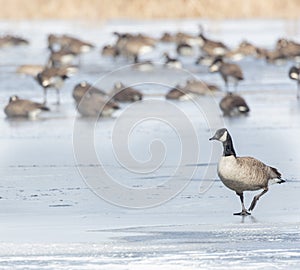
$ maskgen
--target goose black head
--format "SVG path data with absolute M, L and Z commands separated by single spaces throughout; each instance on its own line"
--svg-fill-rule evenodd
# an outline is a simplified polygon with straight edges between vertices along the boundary
M 222 66 L 223 60 L 221 57 L 218 57 L 216 58 L 215 59 L 210 66 L 209 69 L 210 72 L 215 72 L 219 71 L 221 64 Z
M 294 66 L 290 68 L 289 73 L 289 77 L 294 80 L 299 80 L 300 70 L 300 68 L 298 68 Z
M 218 129 L 213 137 L 212 137 L 208 140 L 215 140 L 219 141 L 223 143 L 226 141 L 227 141 L 228 136 L 229 134 L 227 129 L 225 128 L 221 128 L 223 129 Z
M 223 146 L 223 156 L 232 156 L 236 157 L 236 155 L 231 137 L 227 129 L 226 128 L 222 128 L 222 129 L 217 130 L 214 136 L 208 140 L 216 140 L 222 142 Z

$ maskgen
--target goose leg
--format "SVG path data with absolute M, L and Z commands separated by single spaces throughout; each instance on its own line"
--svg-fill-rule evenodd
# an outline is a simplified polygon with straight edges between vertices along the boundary
M 226 78 L 225 83 L 227 93 L 229 93 L 229 87 L 227 79 Z
M 60 103 L 60 91 L 57 87 L 56 89 L 57 101 L 57 105 L 61 104 Z
M 300 97 L 300 80 L 298 80 L 297 83 L 297 98 L 299 101 Z
M 42 103 L 46 104 L 47 102 L 47 89 L 45 88 L 43 88 L 44 102 Z
M 268 190 L 268 187 L 266 187 L 262 192 L 254 197 L 252 202 L 248 210 L 251 211 L 253 210 L 256 205 L 257 202 L 261 196 L 265 194 Z
M 236 192 L 236 193 L 240 198 L 242 206 L 242 211 L 238 213 L 234 213 L 234 215 L 243 215 L 241 216 L 251 215 L 247 210 L 244 205 L 244 199 L 243 192 L 241 193 Z
M 237 88 L 238 82 L 236 79 L 234 82 L 234 88 L 235 94 L 237 92 Z

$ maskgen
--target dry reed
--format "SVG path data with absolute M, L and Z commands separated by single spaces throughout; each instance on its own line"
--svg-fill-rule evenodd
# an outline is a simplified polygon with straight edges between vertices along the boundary
M 1 9 L 0 14 L 0 19 L 12 19 L 16 20 L 29 19 L 71 19 L 94 20 L 103 20 L 120 18 L 133 19 L 183 18 L 208 18 L 212 19 L 255 18 L 273 18 L 298 19 L 300 14 L 300 0 L 199 0 L 25 0 L 0 0 Z

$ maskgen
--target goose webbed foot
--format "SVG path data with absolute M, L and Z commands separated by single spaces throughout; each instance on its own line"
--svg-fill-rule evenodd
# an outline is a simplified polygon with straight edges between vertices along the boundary
M 240 212 L 232 214 L 235 215 L 246 216 L 251 215 L 251 213 L 245 210 L 243 210 Z

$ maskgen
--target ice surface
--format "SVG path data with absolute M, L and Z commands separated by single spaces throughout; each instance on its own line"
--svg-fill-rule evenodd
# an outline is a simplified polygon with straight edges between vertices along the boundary
M 16 74 L 15 69 L 22 64 L 44 64 L 47 58 L 46 37 L 48 33 L 69 33 L 96 44 L 98 49 L 83 56 L 80 72 L 67 81 L 62 91 L 62 106 L 53 105 L 56 96 L 49 91 L 51 112 L 45 114 L 35 121 L 6 119 L 2 109 L 0 112 L 0 157 L 1 161 L 0 180 L 0 218 L 1 222 L 0 269 L 229 269 L 298 269 L 300 265 L 300 205 L 299 201 L 300 183 L 299 163 L 300 113 L 300 103 L 296 101 L 296 85 L 286 75 L 293 62 L 287 62 L 280 66 L 270 65 L 258 60 L 246 59 L 239 62 L 244 71 L 246 80 L 239 84 L 239 89 L 251 108 L 249 117 L 223 119 L 218 111 L 216 124 L 221 123 L 231 131 L 237 154 L 254 156 L 279 169 L 287 180 L 286 184 L 271 186 L 270 190 L 259 202 L 251 217 L 243 218 L 231 215 L 240 209 L 238 197 L 231 191 L 225 188 L 214 173 L 212 177 L 203 179 L 208 168 L 215 172 L 218 159 L 211 159 L 212 144 L 208 141 L 213 129 L 220 127 L 207 124 L 206 114 L 191 101 L 170 103 L 187 116 L 197 135 L 199 154 L 197 162 L 180 164 L 179 168 L 184 172 L 190 168 L 195 172 L 191 179 L 185 179 L 185 174 L 177 174 L 173 183 L 185 181 L 186 187 L 175 196 L 155 207 L 136 209 L 130 209 L 112 204 L 98 197 L 86 184 L 79 171 L 84 168 L 96 168 L 100 164 L 78 162 L 75 158 L 73 141 L 75 121 L 84 131 L 94 125 L 76 114 L 71 94 L 74 85 L 83 79 L 96 84 L 108 92 L 117 79 L 127 84 L 137 84 L 146 96 L 143 106 L 135 107 L 135 113 L 127 116 L 123 124 L 148 110 L 157 111 L 157 107 L 147 107 L 147 101 L 153 99 L 160 101 L 163 106 L 170 104 L 163 97 L 170 87 L 183 82 L 192 75 L 179 71 L 158 69 L 149 73 L 142 73 L 123 66 L 128 64 L 124 59 L 114 61 L 100 57 L 100 49 L 104 44 L 113 42 L 112 31 L 143 32 L 158 38 L 164 31 L 174 32 L 180 30 L 196 34 L 201 21 L 210 37 L 220 39 L 233 48 L 244 38 L 258 45 L 272 48 L 277 38 L 284 36 L 298 40 L 300 22 L 259 20 L 239 21 L 213 21 L 180 20 L 176 21 L 137 22 L 113 21 L 104 25 L 74 22 L 0 22 L 0 32 L 17 34 L 29 39 L 32 44 L 28 47 L 0 49 L 0 104 L 3 109 L 11 94 L 42 101 L 42 91 L 32 78 Z M 176 132 L 171 126 L 155 119 L 143 122 L 132 130 L 128 145 L 134 158 L 145 162 L 151 158 L 150 143 L 157 139 L 164 142 L 165 157 L 162 155 L 163 164 L 155 171 L 143 174 L 126 170 L 115 157 L 111 143 L 116 122 L 131 105 L 122 104 L 122 110 L 112 118 L 100 120 L 94 127 L 94 142 L 97 155 L 106 171 L 124 186 L 142 189 L 158 186 L 167 189 L 167 182 L 180 162 L 180 141 Z M 183 59 L 184 66 L 200 79 L 224 86 L 219 74 L 208 74 L 206 69 L 193 65 L 194 59 Z M 156 51 L 144 56 L 160 63 L 163 50 L 175 50 L 173 45 L 161 45 Z M 204 97 L 198 101 L 203 109 L 210 98 Z M 249 193 L 245 194 L 247 206 L 255 193 Z M 165 111 L 170 121 L 178 116 Z M 221 154 L 221 146 L 215 144 L 216 152 Z M 144 201 L 153 199 L 157 194 L 150 194 Z M 107 76 L 108 71 L 122 69 Z M 216 103 L 222 98 L 220 94 L 215 97 Z M 178 120 L 179 128 L 183 126 L 183 120 Z M 107 185 L 107 193 L 114 191 Z M 83 131 L 82 140 L 86 139 Z

